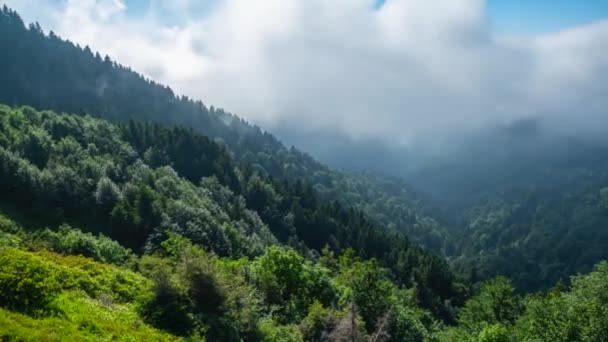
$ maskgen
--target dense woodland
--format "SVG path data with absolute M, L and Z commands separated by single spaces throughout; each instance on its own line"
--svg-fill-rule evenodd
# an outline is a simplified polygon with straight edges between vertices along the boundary
M 573 274 L 589 272 L 596 262 L 608 258 L 608 209 L 606 199 L 608 181 L 596 181 L 594 186 L 584 187 L 579 184 L 565 189 L 537 188 L 518 191 L 513 194 L 504 194 L 499 198 L 495 196 L 485 200 L 471 210 L 466 218 L 463 229 L 455 239 L 460 255 L 452 263 L 461 269 L 474 270 L 479 278 L 486 278 L 500 274 L 510 277 L 519 290 L 532 290 L 546 287 Z
M 608 184 L 599 154 L 574 168 L 559 168 L 547 184 L 525 174 L 515 182 L 494 181 L 499 186 L 461 192 L 457 206 L 424 194 L 400 179 L 361 172 L 334 170 L 233 115 L 180 96 L 105 57 L 44 32 L 37 23 L 26 27 L 19 15 L 4 6 L 0 17 L 0 74 L 0 108 L 0 336 L 1 340 L 82 340 L 333 341 L 605 341 L 608 337 L 608 265 L 600 260 L 608 259 Z
M 364 259 L 364 264 L 374 268 L 367 281 L 381 281 L 396 293 L 407 291 L 410 303 L 417 303 L 438 321 L 453 322 L 455 307 L 462 304 L 468 290 L 449 270 L 445 261 L 412 244 L 402 236 L 387 232 L 369 221 L 362 212 L 318 199 L 311 188 L 299 182 L 275 181 L 234 165 L 222 147 L 189 129 L 161 127 L 157 125 L 129 123 L 116 125 L 88 116 L 58 114 L 48 111 L 40 112 L 28 107 L 13 109 L 1 106 L 0 143 L 0 185 L 3 205 L 22 216 L 36 218 L 34 223 L 57 228 L 59 233 L 46 232 L 55 247 L 71 243 L 54 240 L 70 239 L 64 224 L 81 227 L 91 232 L 104 234 L 117 243 L 118 255 L 103 256 L 103 251 L 92 253 L 84 242 L 74 241 L 75 245 L 57 251 L 97 257 L 101 261 L 123 261 L 127 254 L 120 245 L 127 247 L 137 255 L 162 255 L 163 244 L 174 235 L 199 247 L 201 253 L 243 261 L 271 253 L 279 253 L 267 267 L 287 267 L 276 271 L 285 277 L 291 277 L 291 268 L 305 267 L 307 260 L 326 260 L 328 267 L 314 270 L 293 280 L 278 280 L 264 273 L 259 280 L 247 268 L 247 281 L 260 282 L 260 300 L 264 300 L 265 313 L 282 325 L 300 323 L 316 299 L 327 308 L 357 306 L 362 311 L 366 305 L 379 306 L 362 315 L 367 334 L 374 330 L 376 318 L 389 313 L 391 297 L 388 290 L 382 301 L 374 296 L 367 305 L 352 296 L 364 295 L 331 290 L 330 269 L 333 255 L 348 257 L 351 264 Z M 188 329 L 177 331 L 163 325 L 167 317 L 158 312 L 160 327 L 183 336 L 201 332 L 205 321 L 190 322 Z M 377 296 L 376 290 L 365 288 L 371 284 L 363 283 L 362 288 L 366 295 Z M 312 289 L 298 288 L 311 281 Z M 285 289 L 287 281 L 298 289 Z M 195 314 L 188 308 L 183 317 Z M 293 249 L 276 248 L 280 243 Z M 194 173 L 190 165 L 198 165 Z M 204 292 L 203 297 L 216 295 Z M 239 330 L 237 337 L 247 333 Z
M 570 292 L 561 284 L 546 293 L 520 297 L 505 277 L 483 283 L 472 298 L 466 298 L 471 288 L 458 282 L 443 260 L 368 222 L 361 212 L 317 199 L 313 190 L 298 183 L 275 182 L 233 165 L 221 147 L 188 129 L 133 123 L 117 125 L 87 116 L 40 112 L 28 107 L 14 108 L 0 107 L 0 182 L 3 213 L 0 222 L 0 302 L 0 335 L 5 339 L 95 340 L 100 337 L 133 340 L 168 340 L 186 337 L 196 340 L 333 341 L 349 340 L 438 341 L 468 340 L 495 341 L 543 336 L 561 341 L 597 341 L 606 334 L 608 267 L 601 263 L 591 275 L 574 277 Z M 187 174 L 199 182 L 180 176 L 180 157 L 185 155 L 204 172 Z
M 170 88 L 156 83 L 113 61 L 107 56 L 103 57 L 87 47 L 82 48 L 62 39 L 51 32 L 46 36 L 38 24 L 32 24 L 26 27 L 18 14 L 6 8 L 0 17 L 0 44 L 6 52 L 0 56 L 0 103 L 11 105 L 28 105 L 38 109 L 46 109 L 71 113 L 86 113 L 119 122 L 127 122 L 131 119 L 138 121 L 155 122 L 165 126 L 177 125 L 191 128 L 226 147 L 237 163 L 245 163 L 261 175 L 280 179 L 299 180 L 313 186 L 323 199 L 340 201 L 344 205 L 366 211 L 369 216 L 380 219 L 383 225 L 391 225 L 396 231 L 408 234 L 416 241 L 430 247 L 440 247 L 436 237 L 445 233 L 428 215 L 420 215 L 410 203 L 421 203 L 421 196 L 404 183 L 393 179 L 383 179 L 379 182 L 365 174 L 332 170 L 294 147 L 288 148 L 270 134 L 225 111 L 182 96 L 176 96 Z

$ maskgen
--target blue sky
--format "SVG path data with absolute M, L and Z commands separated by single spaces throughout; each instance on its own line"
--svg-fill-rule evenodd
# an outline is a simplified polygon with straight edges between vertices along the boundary
M 608 18 L 608 0 L 487 0 L 488 18 L 494 30 L 503 33 L 532 34 L 556 31 L 571 27 L 586 24 L 601 19 Z M 375 0 L 377 6 L 381 6 L 386 0 Z
M 608 0 L 488 0 L 487 7 L 490 22 L 495 30 L 500 32 L 511 33 L 537 33 L 554 31 L 595 21 L 601 19 L 608 18 Z
M 488 18 L 494 30 L 503 33 L 530 34 L 556 31 L 566 28 L 580 25 L 608 18 L 608 0 L 487 0 Z M 129 15 L 136 16 L 146 11 L 154 0 L 126 0 Z M 213 8 L 220 0 L 204 0 L 197 2 L 189 2 L 196 5 L 190 9 L 195 17 Z M 168 23 L 177 24 L 175 13 L 163 12 L 164 18 Z M 387 0 L 375 0 L 378 7 Z M 63 0 L 55 0 L 59 2 Z
M 581 25 L 608 18 L 608 0 L 486 0 L 487 6 L 488 18 L 493 29 L 501 33 L 530 34 L 543 33 L 557 31 L 567 28 Z M 163 0 L 125 0 L 128 14 L 135 17 L 146 12 L 150 8 L 151 3 L 166 4 Z M 223 0 L 202 0 L 200 1 L 188 1 L 190 7 L 189 11 L 193 17 L 199 17 L 203 13 L 208 12 Z M 178 13 L 172 13 L 168 11 L 162 11 L 163 22 L 171 24 L 178 24 Z M 376 1 L 377 6 L 381 6 L 386 0 L 369 0 Z M 66 0 L 50 0 L 56 3 L 61 3 Z

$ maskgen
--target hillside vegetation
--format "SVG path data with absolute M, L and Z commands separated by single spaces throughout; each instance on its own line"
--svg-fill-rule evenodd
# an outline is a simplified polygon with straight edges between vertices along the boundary
M 339 171 L 331 169 L 296 148 L 285 146 L 274 136 L 230 113 L 184 96 L 178 96 L 168 87 L 152 81 L 105 56 L 62 39 L 52 32 L 46 35 L 38 24 L 32 24 L 27 27 L 17 13 L 5 7 L 0 14 L 0 44 L 5 52 L 0 57 L 0 102 L 9 105 L 27 105 L 36 108 L 72 113 L 86 113 L 112 121 L 125 123 L 131 119 L 141 122 L 154 122 L 167 127 L 178 126 L 187 127 L 223 145 L 236 163 L 245 163 L 262 176 L 271 176 L 276 179 L 299 180 L 314 187 L 323 198 L 365 211 L 370 217 L 385 225 L 390 225 L 394 231 L 410 235 L 414 241 L 441 251 L 442 245 L 437 236 L 445 236 L 445 230 L 418 208 L 422 196 L 404 183 L 393 179 L 379 178 L 355 172 Z M 188 169 L 196 170 L 196 164 Z
M 96 341 L 100 340 L 139 341 L 205 340 L 210 341 L 471 341 L 603 341 L 608 333 L 608 299 L 605 295 L 608 282 L 608 263 L 600 263 L 589 275 L 573 277 L 570 291 L 560 284 L 547 292 L 520 297 L 506 278 L 498 278 L 482 284 L 478 294 L 467 301 L 458 313 L 456 326 L 446 326 L 416 304 L 416 290 L 400 288 L 388 277 L 389 273 L 373 260 L 363 262 L 350 249 L 338 257 L 326 249 L 316 261 L 309 261 L 292 249 L 273 246 L 256 258 L 221 258 L 207 252 L 179 235 L 170 234 L 154 252 L 138 256 L 103 235 L 94 235 L 63 225 L 59 231 L 25 229 L 5 215 L 0 214 L 0 338 L 6 341 Z M 113 265 L 100 260 L 115 260 Z
M 381 281 L 386 297 L 372 299 L 374 308 L 362 316 L 368 333 L 372 331 L 379 316 L 387 314 L 397 293 L 409 292 L 408 303 L 417 303 L 437 320 L 453 321 L 454 307 L 463 301 L 467 291 L 441 259 L 411 244 L 403 237 L 389 233 L 369 222 L 361 212 L 318 199 L 311 188 L 299 183 L 279 182 L 259 175 L 247 167 L 236 167 L 220 146 L 188 129 L 177 128 L 169 129 L 154 125 L 133 123 L 115 125 L 93 117 L 40 112 L 28 107 L 16 108 L 0 107 L 0 185 L 3 203 L 9 208 L 58 230 L 44 230 L 37 234 L 50 250 L 86 255 L 105 262 L 126 263 L 130 255 L 120 245 L 128 247 L 138 255 L 154 255 L 163 249 L 163 242 L 176 234 L 214 255 L 234 259 L 269 255 L 280 259 L 266 265 L 286 277 L 292 268 L 305 267 L 305 259 L 317 260 L 345 255 L 349 264 L 372 267 L 371 282 Z M 345 308 L 352 303 L 363 310 L 366 304 L 354 300 L 350 290 L 333 289 L 330 269 L 303 269 L 296 279 L 278 280 L 263 272 L 256 281 L 254 271 L 248 268 L 246 280 L 260 282 L 261 299 L 268 315 L 282 324 L 300 323 L 316 299 L 327 308 Z M 182 335 L 193 334 L 201 322 L 181 323 L 161 327 Z M 84 227 L 95 234 L 101 233 L 118 242 L 74 234 L 64 223 Z M 160 283 L 168 281 L 184 291 L 188 281 L 150 270 Z M 197 275 L 195 282 L 203 287 L 207 275 Z M 178 268 L 163 259 L 158 267 Z M 183 315 L 187 321 L 194 313 L 189 308 Z M 290 246 L 296 250 L 276 249 L 279 244 Z M 183 331 L 170 330 L 181 324 L 186 324 Z M 169 294 L 158 301 L 171 300 L 176 294 Z M 234 318 L 216 318 L 223 322 L 232 322 Z M 209 289 L 202 289 L 206 302 Z M 303 289 L 309 280 L 313 289 Z M 158 324 L 165 324 L 166 318 L 158 318 Z M 296 288 L 286 290 L 287 282 Z M 344 270 L 335 269 L 335 277 Z
M 457 201 L 439 200 L 425 195 L 402 180 L 369 173 L 333 170 L 293 147 L 287 148 L 270 134 L 226 112 L 173 93 L 170 88 L 155 83 L 105 57 L 44 32 L 37 23 L 26 27 L 17 13 L 5 7 L 0 11 L 0 47 L 0 114 L 0 339 L 10 341 L 62 340 L 199 341 L 605 341 L 608 334 L 608 279 L 606 222 L 608 190 L 601 153 L 574 168 L 553 167 L 506 181 L 498 176 L 487 185 L 445 190 Z

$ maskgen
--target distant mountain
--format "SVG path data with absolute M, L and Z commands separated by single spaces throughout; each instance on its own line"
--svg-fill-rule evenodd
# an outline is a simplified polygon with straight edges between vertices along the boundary
M 302 142 L 314 141 L 311 152 L 331 164 L 347 167 L 356 167 L 399 175 L 417 191 L 404 197 L 420 199 L 410 207 L 417 208 L 417 212 L 433 218 L 442 227 L 434 237 L 414 230 L 408 230 L 411 237 L 425 236 L 426 246 L 442 251 L 456 270 L 477 280 L 490 278 L 501 274 L 509 277 L 517 289 L 525 292 L 550 287 L 559 280 L 567 281 L 570 275 L 590 271 L 594 264 L 608 257 L 608 212 L 604 204 L 608 179 L 608 139 L 594 136 L 560 134 L 551 129 L 551 123 L 529 117 L 504 126 L 490 127 L 483 132 L 453 140 L 453 144 L 433 147 L 413 146 L 400 148 L 375 141 L 355 141 L 329 133 L 316 136 L 313 132 L 301 138 L 294 132 L 287 135 Z M 383 193 L 391 194 L 389 185 Z
M 553 137 L 526 139 L 519 136 L 506 138 L 495 135 L 476 144 L 483 147 L 473 148 L 461 153 L 456 160 L 432 166 L 415 175 L 410 175 L 410 181 L 431 193 L 450 223 L 451 264 L 462 273 L 473 271 L 480 280 L 500 274 L 508 276 L 519 290 L 529 291 L 548 287 L 560 280 L 567 280 L 570 275 L 590 271 L 595 263 L 608 257 L 608 208 L 605 204 L 608 181 L 608 146 L 602 142 L 571 138 Z

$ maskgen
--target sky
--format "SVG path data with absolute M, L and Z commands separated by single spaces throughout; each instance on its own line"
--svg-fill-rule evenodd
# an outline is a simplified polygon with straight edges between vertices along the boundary
M 404 146 L 419 143 L 440 142 L 498 125 L 506 125 L 526 119 L 547 121 L 552 131 L 573 134 L 603 134 L 608 122 L 608 27 L 608 1 L 600 0 L 281 0 L 0 0 L 20 13 L 27 22 L 38 21 L 43 27 L 73 41 L 99 51 L 155 80 L 169 85 L 178 92 L 228 110 L 271 131 L 277 127 L 294 127 L 303 132 L 331 132 L 356 140 L 371 139 Z
M 520 34 L 550 32 L 586 24 L 595 21 L 604 19 L 608 17 L 608 1 L 604 0 L 489 0 L 487 5 L 488 15 L 493 28 L 500 32 L 507 33 L 516 33 Z

